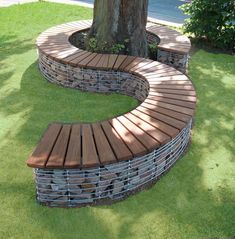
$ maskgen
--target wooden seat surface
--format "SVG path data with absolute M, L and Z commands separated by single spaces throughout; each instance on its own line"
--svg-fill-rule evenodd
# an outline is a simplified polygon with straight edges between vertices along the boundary
M 138 76 L 148 81 L 150 87 L 148 96 L 137 108 L 121 116 L 108 120 L 100 122 L 88 124 L 73 124 L 51 123 L 48 127 L 33 153 L 27 161 L 27 165 L 34 168 L 89 168 L 130 159 L 144 155 L 162 146 L 177 136 L 193 117 L 196 103 L 196 94 L 193 85 L 187 76 L 171 67 L 161 63 L 138 57 L 119 55 L 114 55 L 91 53 L 77 48 L 71 45 L 68 40 L 69 36 L 79 30 L 83 30 L 89 28 L 91 24 L 90 20 L 65 24 L 52 28 L 41 34 L 37 40 L 37 46 L 42 53 L 54 60 L 75 66 L 85 68 L 121 71 L 130 73 Z M 152 25 L 151 29 L 157 30 Z

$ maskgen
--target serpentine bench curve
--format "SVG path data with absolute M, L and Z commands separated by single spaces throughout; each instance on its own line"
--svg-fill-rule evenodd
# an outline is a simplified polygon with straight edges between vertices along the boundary
M 28 166 L 34 168 L 36 177 L 37 195 L 37 200 L 41 203 L 52 206 L 63 206 L 70 207 L 103 202 L 120 199 L 137 190 L 155 180 L 172 166 L 177 159 L 181 156 L 188 143 L 196 101 L 196 93 L 190 80 L 184 74 L 170 66 L 154 61 L 138 57 L 121 55 L 91 53 L 75 47 L 70 43 L 69 39 L 75 32 L 87 29 L 91 26 L 91 21 L 82 21 L 64 24 L 51 28 L 40 35 L 37 40 L 37 44 L 39 56 L 39 67 L 45 78 L 51 82 L 65 86 L 93 92 L 117 92 L 134 97 L 141 102 L 137 108 L 123 115 L 102 122 L 82 124 L 78 123 L 65 124 L 61 123 L 51 123 L 27 162 Z

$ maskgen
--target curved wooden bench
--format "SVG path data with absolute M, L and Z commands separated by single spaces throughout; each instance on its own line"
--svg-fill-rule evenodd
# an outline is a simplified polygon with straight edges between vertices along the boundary
M 77 88 L 83 90 L 99 92 L 118 92 L 136 97 L 142 103 L 135 109 L 123 115 L 105 121 L 89 124 L 73 124 L 53 123 L 49 125 L 41 140 L 27 162 L 27 166 L 39 169 L 36 173 L 38 181 L 42 175 L 53 173 L 53 169 L 70 170 L 91 170 L 91 174 L 97 169 L 96 175 L 102 175 L 102 170 L 106 170 L 109 166 L 120 168 L 122 164 L 129 162 L 128 170 L 136 163 L 148 162 L 154 159 L 156 172 L 151 174 L 152 179 L 157 177 L 171 166 L 180 155 L 187 144 L 196 102 L 196 95 L 193 85 L 187 76 L 173 68 L 164 64 L 147 59 L 132 56 L 99 54 L 85 51 L 72 46 L 68 39 L 75 32 L 89 28 L 91 21 L 81 21 L 61 25 L 51 28 L 40 35 L 37 40 L 37 45 L 39 53 L 39 65 L 42 72 L 49 81 L 69 87 Z M 136 187 L 147 182 L 142 179 L 141 183 L 135 183 Z M 124 192 L 125 182 L 118 182 L 124 185 L 119 193 Z M 116 177 L 120 179 L 120 173 L 115 171 Z M 84 179 L 87 191 L 87 182 L 91 179 Z M 95 200 L 88 201 L 86 197 L 84 204 Z M 111 184 L 118 180 L 114 177 Z M 101 182 L 99 177 L 96 186 Z M 45 202 L 51 201 L 46 197 Z M 160 166 L 164 161 L 164 167 Z M 139 166 L 139 170 L 145 167 Z M 68 199 L 64 204 L 68 205 Z M 152 25 L 151 29 L 155 29 Z

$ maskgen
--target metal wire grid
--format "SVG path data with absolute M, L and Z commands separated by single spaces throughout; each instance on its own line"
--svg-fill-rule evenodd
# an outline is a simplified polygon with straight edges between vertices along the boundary
M 63 64 L 51 59 L 42 53 L 39 53 L 39 67 L 41 71 L 44 76 L 49 82 L 58 84 L 66 87 L 75 88 L 85 91 L 93 92 L 106 93 L 110 93 L 114 92 L 123 94 L 135 97 L 137 100 L 142 101 L 147 97 L 149 89 L 149 85 L 147 81 L 137 76 L 132 74 L 119 71 L 106 71 L 89 69 L 74 67 L 68 64 Z M 91 80 L 85 78 L 85 76 L 90 76 Z M 64 81 L 60 79 L 60 76 L 64 77 Z
M 37 200 L 42 203 L 52 206 L 63 206 L 70 207 L 77 206 L 84 204 L 98 203 L 102 199 L 107 199 L 111 200 L 120 199 L 126 196 L 129 192 L 133 191 L 146 184 L 158 178 L 162 174 L 169 169 L 182 154 L 187 146 L 189 140 L 192 121 L 190 121 L 186 127 L 172 140 L 162 147 L 153 151 L 145 156 L 135 158 L 131 160 L 121 162 L 90 169 L 34 169 L 37 194 Z

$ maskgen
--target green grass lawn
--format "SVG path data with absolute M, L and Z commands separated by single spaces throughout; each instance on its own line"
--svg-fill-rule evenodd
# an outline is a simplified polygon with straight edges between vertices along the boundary
M 0 9 L 0 168 L 0 239 L 16 238 L 31 239 L 71 239 L 77 238 L 82 239 L 120 239 L 124 238 L 143 239 L 164 238 L 168 239 L 225 238 L 232 238 L 235 234 L 235 177 L 234 173 L 235 137 L 235 58 L 229 55 L 212 53 L 199 48 L 192 56 L 189 69 L 189 74 L 197 90 L 198 101 L 192 143 L 187 153 L 168 174 L 163 177 L 155 186 L 123 201 L 109 206 L 88 207 L 79 209 L 67 209 L 49 208 L 38 205 L 35 200 L 35 188 L 31 169 L 26 166 L 25 161 L 50 121 L 98 121 L 127 111 L 137 105 L 136 101 L 129 97 L 118 95 L 105 95 L 86 93 L 64 88 L 48 83 L 40 74 L 37 67 L 37 58 L 35 46 L 35 40 L 39 33 L 51 26 L 69 21 L 92 18 L 92 10 L 85 8 L 41 2 Z

